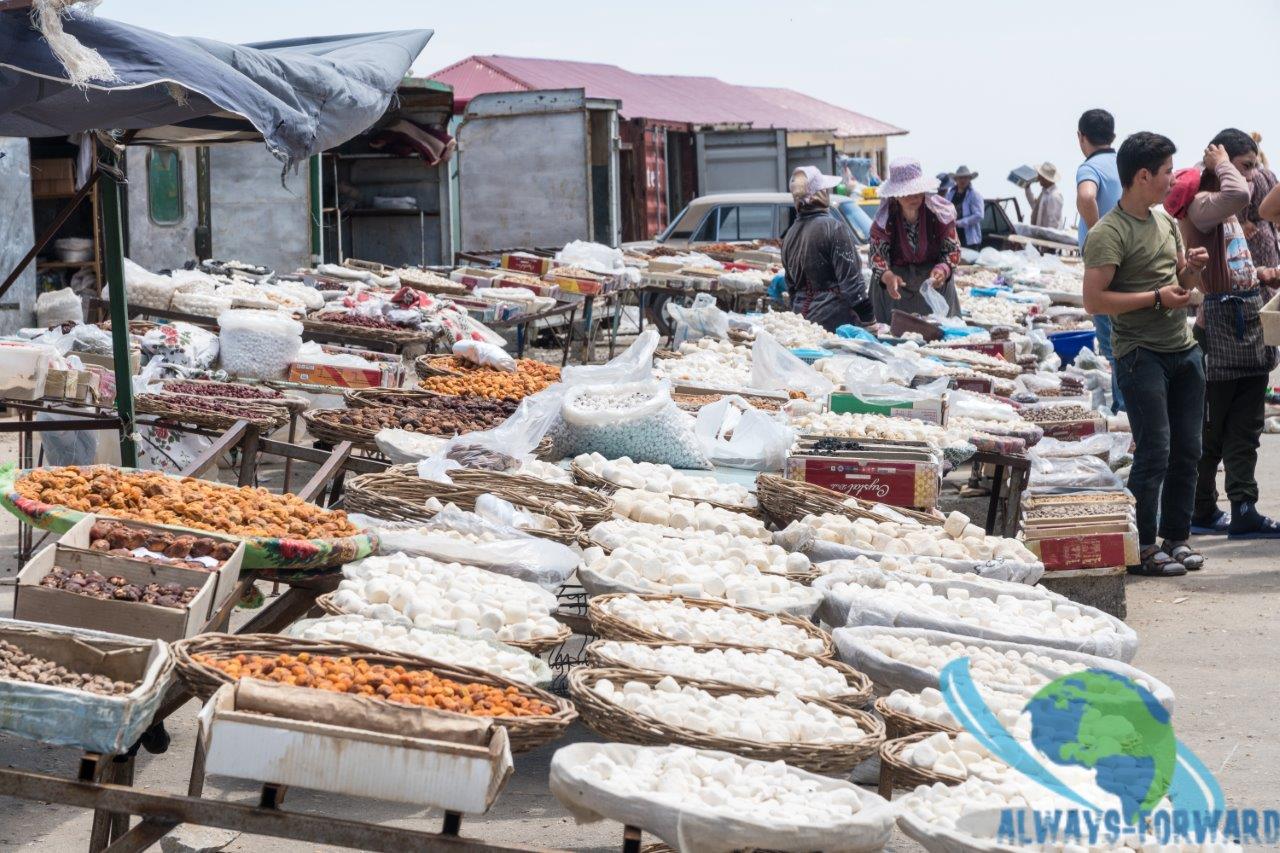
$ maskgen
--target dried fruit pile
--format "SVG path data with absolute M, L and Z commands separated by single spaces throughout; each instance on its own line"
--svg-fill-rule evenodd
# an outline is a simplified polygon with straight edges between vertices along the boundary
M 230 658 L 221 659 L 205 654 L 192 655 L 195 662 L 218 669 L 235 679 L 249 678 L 337 692 L 382 698 L 388 701 L 480 717 L 518 717 L 551 715 L 555 709 L 538 699 L 524 696 L 513 686 L 504 688 L 482 683 L 463 683 L 440 677 L 428 670 L 409 670 L 401 665 L 372 664 L 363 658 L 316 656 L 303 652 L 296 655 L 265 656 L 240 654 Z
M 556 380 L 521 372 L 512 373 L 493 370 L 475 370 L 460 376 L 430 376 L 420 381 L 419 386 L 423 389 L 449 395 L 476 395 L 493 399 L 520 400 L 544 390 Z
M 92 525 L 90 533 L 90 548 L 120 556 L 128 556 L 148 562 L 204 570 L 209 568 L 206 564 L 190 558 L 208 557 L 221 564 L 232 556 L 237 544 L 216 539 L 162 531 L 154 531 L 133 527 L 121 522 L 102 519 Z M 135 555 L 133 550 L 142 548 L 161 556 Z
M 161 394 L 140 394 L 134 399 L 139 413 L 149 413 L 180 421 L 183 413 L 218 415 L 265 425 L 278 425 L 289 417 L 285 409 L 267 400 L 259 399 L 236 402 L 222 397 L 192 394 L 165 393 Z
M 105 577 L 97 571 L 69 571 L 60 567 L 56 567 L 40 579 L 39 585 L 100 599 L 136 602 L 178 609 L 185 608 L 200 591 L 199 587 L 191 586 L 186 587 L 174 582 L 164 584 L 152 583 L 142 586 L 133 583 L 121 576 Z
M 262 488 L 231 487 L 189 477 L 173 478 L 151 471 L 124 471 L 111 466 L 67 466 L 32 470 L 16 482 L 15 490 L 23 498 L 85 512 L 97 512 L 154 523 L 229 533 L 234 535 L 309 539 L 354 536 L 361 531 L 340 511 L 324 510 L 291 494 L 275 495 Z
M 442 397 L 423 406 L 405 407 L 382 406 L 314 412 L 310 417 L 336 427 L 346 427 L 373 432 L 386 428 L 446 436 L 480 430 L 487 430 L 500 424 L 509 417 L 513 408 L 510 404 L 481 397 Z
M 1095 417 L 1096 413 L 1077 404 L 1052 404 L 1030 408 L 1026 408 L 1020 411 L 1023 418 L 1034 423 L 1049 423 L 1067 421 L 1089 420 Z
M 0 678 L 23 682 L 71 688 L 102 695 L 122 695 L 131 692 L 137 684 L 113 680 L 103 675 L 85 674 L 71 671 L 55 662 L 31 655 L 12 643 L 0 639 Z
M 163 390 L 175 394 L 181 394 L 251 400 L 283 400 L 285 395 L 278 390 L 266 387 L 235 383 L 213 382 L 198 382 L 179 380 L 173 380 L 162 383 Z

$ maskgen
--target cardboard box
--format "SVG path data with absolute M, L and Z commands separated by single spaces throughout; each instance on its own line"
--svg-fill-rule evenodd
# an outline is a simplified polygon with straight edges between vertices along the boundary
M 840 493 L 866 500 L 912 509 L 929 510 L 936 506 L 940 490 L 942 469 L 941 463 L 931 454 L 925 453 L 914 459 L 870 458 L 871 454 L 845 455 L 792 455 L 785 461 L 784 474 L 785 478 L 818 485 Z
M 986 394 L 991 394 L 994 389 L 994 378 L 987 376 L 975 377 L 953 377 L 951 381 L 956 389 Z
M 51 360 L 56 357 L 56 351 L 50 347 L 14 342 L 0 342 L 0 398 L 23 401 L 32 401 L 40 399 L 44 396 Z
M 360 728 L 312 719 L 326 714 L 306 714 L 303 720 L 239 709 L 241 686 L 229 683 L 219 688 L 201 714 L 201 737 L 206 750 L 206 773 L 326 791 L 342 795 L 388 800 L 470 814 L 487 813 L 513 772 L 507 729 L 493 725 L 483 745 L 426 737 L 417 732 L 393 733 L 371 720 Z M 304 697 L 304 701 L 331 703 L 337 711 L 363 697 L 337 695 Z M 410 711 L 426 716 L 431 713 L 420 709 L 377 708 L 369 702 L 370 714 Z M 242 690 L 277 689 L 278 685 L 252 683 Z
M 200 633 L 208 621 L 219 580 L 218 573 L 159 565 L 54 543 L 45 547 L 32 558 L 18 575 L 14 601 L 14 618 L 23 620 L 112 632 L 129 636 L 173 642 Z M 39 581 L 56 566 L 69 570 L 96 571 L 105 576 L 121 576 L 138 585 L 176 582 L 185 586 L 198 586 L 201 590 L 184 609 L 133 602 L 99 599 L 69 591 L 40 586 Z
M 1045 436 L 1067 441 L 1076 440 L 1090 435 L 1107 432 L 1106 419 L 1098 418 L 1068 421 L 1037 423 L 1042 429 Z
M 931 349 L 943 348 L 950 349 L 960 349 L 972 351 L 989 356 L 1003 359 L 1012 363 L 1016 363 L 1016 344 L 1012 341 L 993 341 L 978 343 L 948 343 L 931 345 L 924 350 L 925 354 Z
M 305 362 L 295 362 L 291 364 L 286 379 L 292 382 L 333 387 L 354 388 L 399 388 L 403 382 L 405 368 L 401 356 L 346 347 L 325 345 L 323 351 L 330 354 L 354 354 L 376 364 L 370 367 L 345 367 Z
M 867 413 L 916 419 L 940 425 L 946 424 L 947 408 L 944 399 L 913 400 L 878 402 L 868 402 L 849 391 L 836 391 L 829 394 L 828 407 L 833 413 Z
M 557 286 L 562 294 L 597 295 L 605 290 L 605 281 L 601 279 L 590 279 L 558 274 L 553 272 L 544 276 L 546 281 Z
M 83 352 L 76 352 L 75 354 L 86 365 L 96 365 L 114 371 L 114 357 L 110 355 L 105 355 Z M 133 377 L 139 374 L 141 358 L 140 350 L 131 347 L 129 357 L 130 373 Z
M 479 287 L 492 287 L 502 276 L 502 270 L 484 268 L 468 267 L 461 267 L 450 272 L 450 279 L 472 289 Z
M 525 253 L 504 253 L 501 258 L 501 268 L 541 276 L 545 275 L 553 268 L 553 260 L 550 258 L 532 255 Z
M 1044 564 L 1047 571 L 1099 568 L 1135 565 L 1139 562 L 1137 532 L 1131 529 L 1122 532 L 1079 532 L 1081 528 L 1070 528 L 1078 532 L 1035 539 L 1029 539 L 1024 543 Z
M 1280 293 L 1263 306 L 1260 312 L 1260 318 L 1262 323 L 1264 343 L 1270 346 L 1280 346 Z

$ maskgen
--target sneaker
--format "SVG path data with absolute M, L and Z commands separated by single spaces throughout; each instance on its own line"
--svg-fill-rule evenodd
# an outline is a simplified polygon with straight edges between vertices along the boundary
M 1256 505 L 1250 502 L 1244 502 L 1237 504 L 1233 504 L 1232 517 L 1228 530 L 1228 539 L 1280 539 L 1280 524 L 1257 511 Z

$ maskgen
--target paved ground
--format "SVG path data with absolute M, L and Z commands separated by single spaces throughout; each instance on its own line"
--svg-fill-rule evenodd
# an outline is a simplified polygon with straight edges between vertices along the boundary
M 1174 580 L 1131 579 L 1128 589 L 1129 621 L 1139 632 L 1142 645 L 1135 664 L 1168 683 L 1178 695 L 1174 722 L 1179 735 L 1220 778 L 1231 806 L 1273 808 L 1280 804 L 1280 719 L 1275 711 L 1280 638 L 1280 543 L 1230 543 L 1223 540 L 1203 546 L 1211 561 L 1203 572 Z M 517 772 L 490 816 L 464 823 L 464 832 L 492 840 L 580 850 L 618 849 L 621 833 L 618 824 L 575 825 L 546 789 L 547 768 L 554 746 L 517 758 Z M 0 849 L 72 851 L 88 840 L 89 815 L 74 809 L 22 800 L 0 800 Z M 169 720 L 173 743 L 165 756 L 143 756 L 138 763 L 136 786 L 146 790 L 185 793 L 195 733 L 196 704 L 192 702 Z M 286 807 L 420 828 L 438 828 L 439 815 L 380 802 L 354 801 L 302 791 L 290 791 Z M 76 753 L 0 736 L 0 765 L 67 776 L 75 772 Z M 1264 488 L 1263 510 L 1280 516 L 1280 492 L 1270 486 L 1280 481 L 1280 438 L 1266 435 L 1259 479 Z M 290 853 L 328 848 L 256 837 L 240 837 L 227 850 Z M 206 788 L 206 796 L 250 803 L 257 796 L 251 785 L 214 778 Z M 0 513 L 0 576 L 12 575 L 16 525 L 8 514 Z M 0 615 L 11 612 L 10 593 L 0 591 Z M 0 461 L 14 458 L 12 441 L 0 445 Z M 563 742 L 594 737 L 577 726 Z M 893 850 L 919 849 L 898 836 Z

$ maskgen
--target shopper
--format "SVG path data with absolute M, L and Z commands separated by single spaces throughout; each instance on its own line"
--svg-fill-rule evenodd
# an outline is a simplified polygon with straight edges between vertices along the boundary
M 1171 185 L 1174 144 L 1165 136 L 1141 131 L 1127 138 L 1117 154 L 1117 170 L 1123 189 L 1119 203 L 1090 228 L 1084 247 L 1084 304 L 1089 313 L 1111 316 L 1117 377 L 1128 404 L 1129 419 L 1136 447 L 1128 485 L 1135 498 L 1141 562 L 1129 570 L 1142 575 L 1173 576 L 1202 567 L 1204 560 L 1188 544 L 1204 413 L 1204 372 L 1202 355 L 1187 325 L 1187 306 L 1209 256 L 1204 247 L 1185 250 L 1176 222 L 1164 211 L 1152 208 L 1164 200 Z
M 1121 185 L 1116 166 L 1116 151 L 1111 147 L 1115 137 L 1114 118 L 1107 110 L 1091 109 L 1082 114 L 1078 121 L 1077 140 L 1085 160 L 1076 171 L 1076 206 L 1078 213 L 1078 243 L 1082 253 L 1089 229 L 1116 205 L 1121 195 Z M 1112 408 L 1118 412 L 1124 408 L 1123 394 L 1116 376 L 1116 364 L 1113 356 L 1111 319 L 1107 316 L 1094 314 L 1093 318 L 1099 354 L 1109 362 L 1112 370 Z
M 1038 196 L 1033 193 L 1033 185 L 1029 184 L 1025 187 L 1027 201 L 1031 207 L 1030 224 L 1034 226 L 1060 230 L 1063 224 L 1063 197 L 1057 186 L 1058 176 L 1056 166 L 1048 161 L 1037 167 L 1037 183 L 1042 187 Z
M 889 164 L 889 179 L 878 189 L 882 202 L 871 228 L 869 255 L 872 270 L 871 297 L 876 321 L 889 324 L 894 309 L 927 316 L 933 313 L 924 290 L 931 288 L 945 299 L 948 316 L 959 317 L 960 308 L 952 274 L 960 259 L 960 245 L 957 238 L 955 215 L 952 205 L 936 194 L 937 180 L 926 177 L 919 161 L 911 158 L 897 158 Z
M 1257 166 L 1250 177 L 1250 202 L 1240 218 L 1251 256 L 1258 273 L 1264 304 L 1280 292 L 1280 232 L 1275 224 L 1261 215 L 1260 207 L 1264 198 L 1277 184 L 1277 177 L 1270 169 L 1265 154 L 1259 146 L 1257 153 Z M 1261 134 L 1254 132 L 1249 134 L 1255 145 L 1260 145 Z
M 841 182 L 838 177 L 823 175 L 812 165 L 795 169 L 790 180 L 790 190 L 799 216 L 783 238 L 782 257 L 792 309 L 806 318 L 832 332 L 841 325 L 869 323 L 871 319 L 871 306 L 858 252 L 850 229 L 830 212 L 830 190 Z
M 1270 373 L 1277 363 L 1276 349 L 1264 344 L 1260 313 L 1263 303 L 1254 265 L 1239 217 L 1248 208 L 1251 195 L 1249 178 L 1257 166 L 1258 146 L 1247 134 L 1234 128 L 1220 132 L 1205 150 L 1202 167 L 1179 171 L 1164 206 L 1177 220 L 1187 249 L 1204 248 L 1209 258 L 1203 277 L 1204 302 L 1198 313 L 1195 335 L 1204 352 L 1207 406 L 1191 531 L 1198 534 L 1228 533 L 1231 538 L 1280 538 L 1280 525 L 1257 512 L 1258 490 L 1255 473 Z M 1224 465 L 1226 492 L 1232 508 L 1229 520 L 1217 504 L 1217 472 L 1220 461 Z
M 952 182 L 943 192 L 944 197 L 953 204 L 955 212 L 955 223 L 962 247 L 978 250 L 982 247 L 982 225 L 985 203 L 983 198 L 972 186 L 972 181 L 978 177 L 978 172 L 971 171 L 963 165 L 949 175 Z

